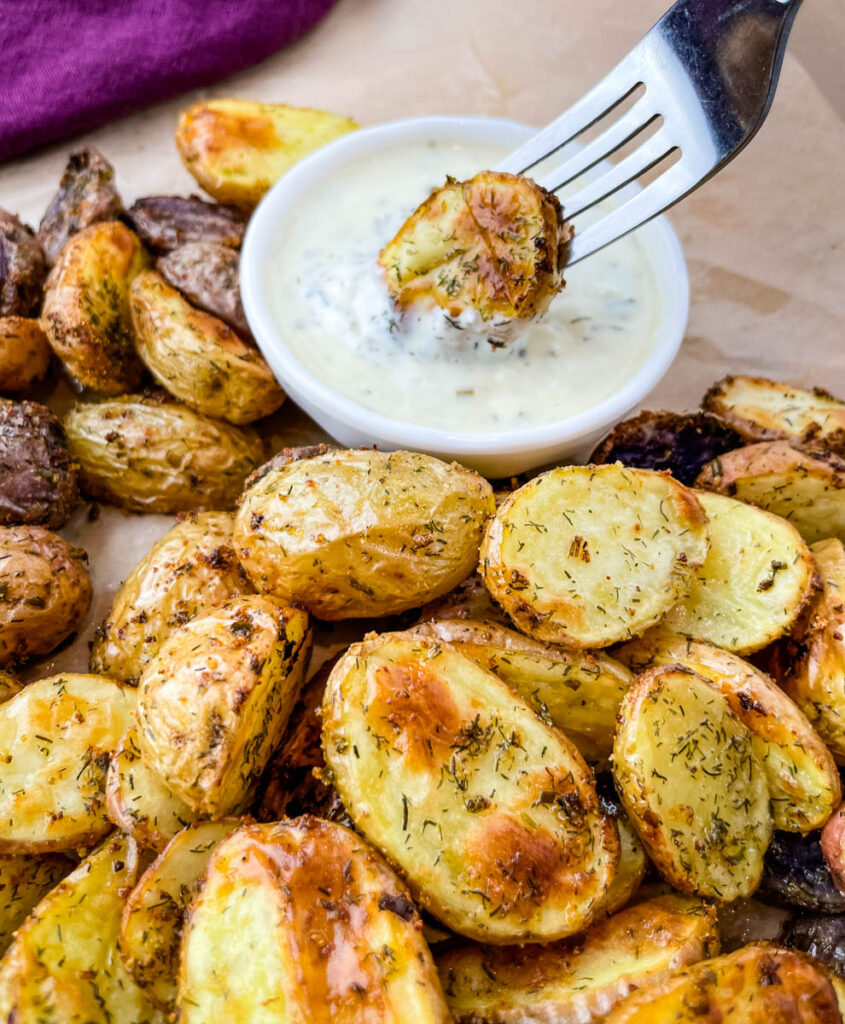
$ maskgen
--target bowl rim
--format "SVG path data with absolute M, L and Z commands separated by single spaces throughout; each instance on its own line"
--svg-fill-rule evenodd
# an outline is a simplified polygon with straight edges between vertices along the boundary
M 390 142 L 433 133 L 463 133 L 489 141 L 497 132 L 522 133 L 526 139 L 537 130 L 520 122 L 498 117 L 459 115 L 427 115 L 384 122 L 347 133 L 310 154 L 289 169 L 266 193 L 249 220 L 241 251 L 240 282 L 245 316 L 260 349 L 280 383 L 297 403 L 301 400 L 311 418 L 318 418 L 308 406 L 375 438 L 403 448 L 435 450 L 450 455 L 505 455 L 575 442 L 617 422 L 651 391 L 667 372 L 682 343 L 689 313 L 689 276 L 679 239 L 665 216 L 659 216 L 637 229 L 640 240 L 647 246 L 663 299 L 651 352 L 625 385 L 584 411 L 539 425 L 484 433 L 455 431 L 399 419 L 375 411 L 335 390 L 296 358 L 277 329 L 265 293 L 262 259 L 301 195 L 313 188 L 315 182 L 353 160 L 376 152 Z M 642 189 L 634 182 L 619 194 L 628 197 Z

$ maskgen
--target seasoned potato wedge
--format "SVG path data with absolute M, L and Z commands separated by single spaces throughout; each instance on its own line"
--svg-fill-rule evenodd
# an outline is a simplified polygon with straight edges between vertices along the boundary
M 174 836 L 186 826 L 194 822 L 198 816 L 183 800 L 171 791 L 157 773 L 144 761 L 139 748 L 136 729 L 133 725 L 121 739 L 111 758 L 106 777 L 106 812 L 111 822 L 122 831 L 132 836 L 141 847 L 160 852 Z
M 678 602 L 665 617 L 662 624 L 668 630 L 742 654 L 759 650 L 789 631 L 816 588 L 816 573 L 812 554 L 796 529 L 781 517 L 728 497 L 698 490 L 697 495 L 706 512 L 710 530 L 710 548 L 704 563 L 693 571 L 688 595 Z
M 582 647 L 601 647 L 634 636 L 659 620 L 685 591 L 692 571 L 703 563 L 708 549 L 707 517 L 695 495 L 668 475 L 614 465 L 595 467 L 569 466 L 542 474 L 509 496 L 490 522 L 481 549 L 481 573 L 492 594 L 523 632 L 542 640 Z
M 50 365 L 51 349 L 38 319 L 10 315 L 0 317 L 0 392 L 13 393 L 25 391 L 46 374 Z
M 650 856 L 663 877 L 679 891 L 728 902 L 753 893 L 763 872 L 763 858 L 773 830 L 765 772 L 753 748 L 751 733 L 731 709 L 727 699 L 700 676 L 679 666 L 657 667 L 644 673 L 623 701 L 613 755 L 615 780 L 622 802 Z
M 221 319 L 246 339 L 252 339 L 242 304 L 239 281 L 239 252 L 227 245 L 209 242 L 190 242 L 159 258 L 155 267 L 167 283 L 180 291 L 191 304 Z
M 176 145 L 185 166 L 203 189 L 219 201 L 248 209 L 254 207 L 270 187 L 290 167 L 304 156 L 335 138 L 359 126 L 351 119 L 319 110 L 235 99 L 214 99 L 192 105 L 181 114 L 176 136 Z
M 139 745 L 143 759 L 177 795 L 200 814 L 216 817 L 241 809 L 280 738 L 299 693 L 310 647 L 307 615 L 264 596 L 236 597 L 222 607 L 204 612 L 173 632 L 141 676 L 137 711 Z
M 451 644 L 463 654 L 499 678 L 515 691 L 550 724 L 560 729 L 570 738 L 588 762 L 605 766 L 611 754 L 617 714 L 623 696 L 634 681 L 634 675 L 608 655 L 544 644 L 496 624 L 454 620 L 425 623 L 414 627 L 413 632 L 421 636 Z
M 806 390 L 764 378 L 738 375 L 725 377 L 710 388 L 705 395 L 702 404 L 704 408 L 721 417 L 747 441 L 752 442 L 791 439 L 806 443 L 819 441 L 832 450 L 845 455 L 845 403 L 821 388 Z
M 683 637 L 655 630 L 613 652 L 621 661 L 637 672 L 658 665 L 682 665 L 712 683 L 723 695 L 738 718 L 751 732 L 752 746 L 762 765 L 768 785 L 775 828 L 804 833 L 824 825 L 841 799 L 840 779 L 833 758 L 802 712 L 769 677 L 737 656 L 710 645 L 687 640 Z
M 233 516 L 226 512 L 191 512 L 184 515 L 150 550 L 133 570 L 118 590 L 106 619 L 98 629 L 91 651 L 90 670 L 134 683 L 172 632 L 203 610 L 222 604 L 238 594 L 249 593 L 252 589 L 237 560 L 232 543 Z
M 27 917 L 36 904 L 73 869 L 73 861 L 61 855 L 0 854 L 0 957 L 4 953 L 14 933 Z
M 209 863 L 203 888 L 190 909 L 182 943 L 178 1001 L 181 1024 L 215 1024 L 219 1022 L 324 1021 L 340 1024 L 377 1021 L 381 1024 L 447 1024 L 450 1017 L 416 909 L 396 876 L 365 842 L 344 826 L 305 817 L 272 825 L 244 826 L 217 846 Z
M 85 551 L 70 546 L 60 535 L 39 526 L 0 526 L 0 667 L 50 652 L 78 629 L 88 612 L 92 597 L 92 586 Z
M 144 367 L 135 352 L 129 306 L 129 288 L 134 277 L 145 268 L 147 261 L 140 239 L 120 221 L 103 221 L 91 225 L 71 237 L 60 253 L 46 283 L 41 324 L 52 348 L 78 383 L 108 395 L 116 395 L 137 387 Z
M 245 478 L 263 458 L 263 446 L 260 438 L 251 431 L 213 420 L 183 405 L 152 395 L 126 395 L 113 399 L 75 406 L 64 419 L 72 455 L 80 464 L 83 486 L 89 495 L 136 512 L 171 513 L 206 508 L 227 508 L 233 505 Z
M 112 680 L 92 675 L 61 675 L 31 683 L 0 707 L 0 852 L 36 852 L 71 849 L 94 842 L 112 828 L 105 811 L 105 780 L 110 756 L 131 722 L 135 704 L 135 692 Z
M 766 853 L 763 877 L 759 891 L 763 897 L 781 907 L 791 907 L 803 912 L 807 911 L 834 914 L 845 914 L 845 897 L 838 891 L 824 856 L 821 845 L 821 832 L 817 831 L 804 835 L 780 831 L 776 831 Z
M 821 449 L 800 451 L 785 441 L 760 443 L 726 453 L 706 466 L 698 478 L 697 485 L 760 507 L 789 520 L 807 542 L 812 542 L 831 537 L 845 537 L 845 458 Z
M 10 212 L 0 209 L 0 316 L 14 316 L 25 317 L 37 314 L 40 303 L 46 268 L 43 251 L 31 228 Z
M 401 870 L 422 905 L 455 932 L 492 943 L 541 942 L 563 937 L 585 927 L 598 913 L 619 859 L 618 835 L 613 820 L 602 813 L 590 770 L 569 740 L 539 719 L 527 703 L 497 678 L 448 644 L 402 633 L 377 636 L 349 648 L 330 674 L 322 712 L 324 753 L 334 783 L 357 828 Z
M 124 908 L 119 943 L 120 953 L 124 966 L 135 982 L 156 1006 L 170 1013 L 176 1009 L 176 981 L 181 933 L 187 907 L 198 891 L 207 864 L 216 845 L 240 825 L 242 820 L 230 818 L 219 821 L 196 823 L 185 828 L 172 839 L 161 854 L 146 870 L 131 893 Z
M 55 1022 L 63 1024 L 163 1024 L 164 1020 L 127 975 L 119 958 L 117 945 L 126 893 L 135 883 L 139 869 L 137 848 L 129 836 L 108 839 L 40 902 L 18 931 L 0 964 L 0 1020 L 25 1024 Z
M 319 456 L 299 460 L 267 472 L 245 492 L 236 519 L 234 538 L 239 559 L 257 589 L 302 605 L 319 618 L 331 620 L 395 614 L 446 593 L 474 568 L 485 520 L 495 510 L 491 486 L 474 471 L 420 453 L 330 450 Z
M 692 897 L 673 894 L 642 902 L 592 926 L 582 937 L 536 947 L 466 946 L 451 949 L 436 958 L 443 988 L 456 1024 L 526 1024 L 591 1024 L 602 1021 L 611 1008 L 630 992 L 662 980 L 678 969 L 717 953 L 719 944 L 714 910 Z
M 10 673 L 0 670 L 0 703 L 7 701 L 23 688 L 22 684 Z
M 823 966 L 809 957 L 768 943 L 755 943 L 723 956 L 685 968 L 661 982 L 643 988 L 633 993 L 615 1007 L 605 1019 L 604 1024 L 699 1024 L 704 1021 L 722 1021 L 740 1024 L 840 1024 L 841 1018 L 835 989 Z
M 271 414 L 283 403 L 285 396 L 268 365 L 256 348 L 247 344 L 223 321 L 193 307 L 155 271 L 144 271 L 135 278 L 130 289 L 130 305 L 138 353 L 158 383 L 187 405 L 206 415 L 242 425 Z
M 246 226 L 246 218 L 242 212 L 232 207 L 206 201 L 196 196 L 187 197 L 168 195 L 142 197 L 136 201 L 127 212 L 128 218 L 143 241 L 154 249 L 168 251 L 193 243 L 212 243 L 239 248 L 243 240 Z
M 452 319 L 460 318 L 460 326 L 488 336 L 510 341 L 516 323 L 524 323 L 543 314 L 564 284 L 562 274 L 571 228 L 563 222 L 563 211 L 558 198 L 527 177 L 495 171 L 484 171 L 465 181 L 450 179 L 421 203 L 381 252 L 378 261 L 385 272 L 388 289 L 396 305 L 403 310 L 411 306 L 439 307 Z

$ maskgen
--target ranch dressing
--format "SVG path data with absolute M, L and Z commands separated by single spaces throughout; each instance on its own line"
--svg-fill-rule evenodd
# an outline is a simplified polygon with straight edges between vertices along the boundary
M 643 363 L 651 348 L 658 314 L 654 274 L 647 255 L 635 236 L 629 236 L 564 272 L 567 284 L 542 319 L 531 323 L 507 346 L 457 328 L 438 313 L 399 313 L 393 308 L 377 260 L 378 252 L 431 190 L 443 184 L 447 173 L 461 180 L 495 165 L 505 151 L 488 145 L 459 145 L 415 142 L 359 160 L 320 182 L 286 223 L 277 251 L 265 268 L 279 331 L 293 355 L 319 379 L 367 408 L 394 418 L 452 431 L 489 434 L 541 425 L 582 412 L 620 388 Z

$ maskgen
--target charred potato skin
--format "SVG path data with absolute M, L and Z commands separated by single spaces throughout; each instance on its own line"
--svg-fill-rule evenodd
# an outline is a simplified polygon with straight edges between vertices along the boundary
M 227 245 L 209 242 L 190 242 L 156 260 L 156 268 L 167 283 L 178 290 L 195 306 L 221 319 L 246 340 L 251 340 L 251 334 L 242 305 L 239 281 L 239 253 Z
M 78 629 L 88 613 L 92 597 L 92 585 L 85 552 L 68 544 L 62 537 L 40 526 L 0 526 L 0 666 L 7 666 L 49 653 Z
M 145 268 L 147 259 L 139 238 L 119 221 L 102 221 L 91 225 L 71 237 L 60 253 L 46 283 L 41 325 L 53 349 L 76 380 L 84 386 L 107 395 L 116 395 L 133 390 L 140 382 L 144 368 L 135 351 L 129 307 L 129 287 L 134 277 Z
M 253 431 L 216 421 L 158 394 L 129 395 L 73 407 L 64 420 L 72 457 L 79 463 L 82 488 L 90 496 L 132 511 L 168 514 L 194 510 L 231 508 L 240 492 L 244 479 L 263 458 L 263 443 Z
M 410 609 L 449 591 L 473 569 L 486 518 L 495 510 L 491 486 L 474 471 L 421 454 L 401 451 L 388 454 L 372 450 L 333 451 L 268 472 L 244 494 L 236 519 L 235 542 L 238 557 L 256 588 L 305 606 L 315 617 L 328 620 L 387 615 Z
M 14 393 L 27 391 L 36 381 L 45 376 L 50 366 L 51 350 L 38 319 L 14 315 L 0 316 L 0 392 Z
M 42 404 L 26 401 L 16 402 L 0 398 L 0 525 L 41 525 L 55 530 L 63 526 L 78 503 L 77 469 L 69 454 L 65 432 L 59 420 Z
M 127 216 L 136 232 L 146 244 L 155 250 L 168 252 L 192 243 L 211 243 L 237 249 L 242 243 L 246 227 L 246 219 L 242 212 L 233 207 L 207 201 L 195 196 L 186 197 L 180 196 L 162 195 L 139 198 L 127 211 Z
M 46 271 L 43 250 L 31 229 L 20 221 L 18 217 L 0 208 L 0 316 L 13 316 L 28 317 L 38 313 Z

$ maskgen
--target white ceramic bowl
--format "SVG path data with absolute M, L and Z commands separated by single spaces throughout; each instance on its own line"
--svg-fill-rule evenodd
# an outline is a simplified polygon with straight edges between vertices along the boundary
M 639 229 L 639 239 L 648 250 L 655 270 L 661 314 L 650 355 L 622 388 L 584 412 L 540 426 L 483 434 L 460 433 L 406 422 L 373 411 L 332 389 L 297 360 L 277 328 L 266 292 L 264 266 L 284 234 L 284 223 L 303 195 L 320 186 L 320 180 L 359 158 L 415 140 L 436 138 L 445 142 L 473 141 L 516 148 L 536 130 L 512 121 L 479 117 L 433 116 L 406 119 L 362 129 L 339 138 L 295 165 L 269 191 L 252 216 L 243 245 L 240 272 L 244 309 L 255 339 L 273 371 L 291 398 L 339 442 L 350 447 L 375 444 L 383 450 L 414 449 L 461 462 L 491 477 L 508 476 L 558 460 L 585 458 L 593 444 L 614 424 L 642 400 L 666 373 L 680 346 L 688 314 L 689 290 L 686 266 L 677 236 L 663 216 Z

